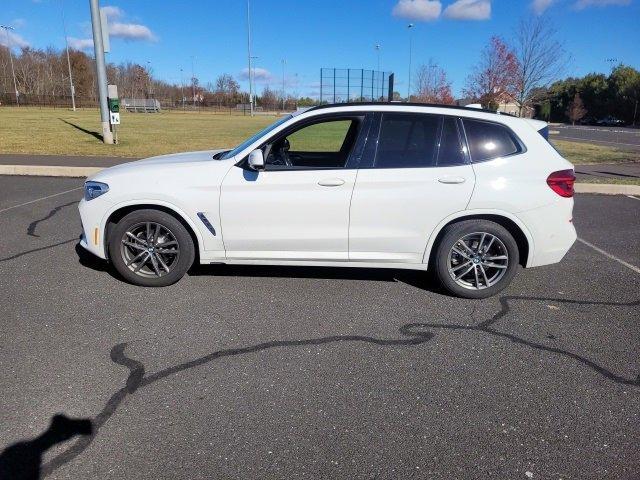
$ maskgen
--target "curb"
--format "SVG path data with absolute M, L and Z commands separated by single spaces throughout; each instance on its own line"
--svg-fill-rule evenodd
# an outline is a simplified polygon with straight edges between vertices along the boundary
M 56 166 L 9 165 L 0 165 L 0 175 L 46 176 L 55 177 L 69 177 L 76 178 L 87 177 L 105 169 L 101 167 L 78 167 Z M 575 193 L 590 193 L 614 195 L 636 195 L 640 196 L 640 185 L 605 184 L 575 183 Z
M 79 167 L 57 166 L 44 166 L 22 165 L 0 165 L 0 175 L 15 175 L 38 176 L 65 177 L 74 177 L 72 178 L 86 177 L 94 174 L 104 169 L 101 167 Z
M 574 183 L 575 193 L 591 193 L 611 195 L 640 195 L 640 185 L 607 184 L 578 183 Z

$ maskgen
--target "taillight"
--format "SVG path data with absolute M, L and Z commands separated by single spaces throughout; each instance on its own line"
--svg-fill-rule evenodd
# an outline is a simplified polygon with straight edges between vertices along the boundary
M 547 183 L 554 192 L 563 197 L 573 197 L 574 193 L 574 185 L 576 178 L 573 170 L 563 170 L 554 172 L 549 175 L 547 179 Z

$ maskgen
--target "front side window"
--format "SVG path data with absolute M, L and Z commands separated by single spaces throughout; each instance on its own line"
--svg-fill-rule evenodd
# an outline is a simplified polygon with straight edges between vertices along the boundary
M 265 163 L 267 168 L 275 169 L 298 168 L 344 168 L 357 137 L 360 118 L 340 118 L 327 119 L 308 124 L 278 137 L 265 146 Z
M 499 124 L 465 118 L 463 121 L 469 147 L 471 158 L 473 162 L 480 162 L 510 155 L 521 152 L 522 148 L 510 130 L 506 127 Z

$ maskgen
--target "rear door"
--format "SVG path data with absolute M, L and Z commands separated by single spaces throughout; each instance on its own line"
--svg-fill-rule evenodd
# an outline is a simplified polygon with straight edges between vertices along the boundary
M 421 263 L 428 239 L 435 227 L 448 215 L 465 209 L 473 191 L 475 178 L 462 138 L 462 129 L 458 117 L 416 113 L 403 113 L 386 112 L 377 115 L 378 142 L 368 142 L 363 162 L 369 162 L 359 170 L 351 202 L 349 236 L 349 260 L 356 261 L 394 262 L 403 263 Z

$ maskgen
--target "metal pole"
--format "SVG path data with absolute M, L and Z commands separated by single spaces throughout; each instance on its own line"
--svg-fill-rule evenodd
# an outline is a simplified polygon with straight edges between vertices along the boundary
M 285 68 L 286 60 L 282 58 L 282 106 L 283 112 L 285 109 Z
M 7 43 L 9 51 L 12 74 L 13 78 L 14 88 L 16 100 L 16 106 L 19 106 L 19 92 L 18 92 L 16 79 L 13 61 L 12 50 L 11 38 L 9 35 L 8 30 L 14 30 L 14 28 L 10 26 L 0 25 L 0 28 L 4 28 L 7 39 Z
M 253 90 L 252 79 L 253 75 L 252 70 L 251 44 L 251 35 L 250 12 L 250 2 L 251 1 L 247 0 L 247 39 L 248 57 L 249 79 L 249 92 L 250 114 L 253 118 L 254 115 L 253 98 Z
M 194 56 L 191 56 L 191 70 L 192 76 L 191 74 L 192 92 L 192 99 L 194 108 L 195 110 L 195 98 L 196 100 L 195 91 L 195 84 L 194 63 Z
M 181 80 L 181 96 L 182 108 L 184 111 L 185 107 L 184 86 L 183 70 L 184 69 L 180 68 Z
M 64 0 L 61 0 L 61 9 L 63 28 L 64 35 L 65 39 L 66 53 L 68 68 L 70 86 L 70 90 L 72 103 L 72 108 L 74 112 L 76 111 L 75 98 L 75 91 L 73 83 L 72 71 L 70 61 L 68 42 L 67 35 L 65 19 L 64 14 Z
M 411 66 L 412 60 L 412 35 L 411 30 L 414 26 L 414 24 L 410 23 L 407 27 L 409 30 L 409 69 L 408 86 L 407 101 L 410 102 L 411 100 L 410 96 L 411 88 L 411 74 L 412 70 Z
M 378 43 L 375 47 L 375 48 L 377 52 L 377 71 L 380 71 L 380 51 L 381 45 L 379 44 Z
M 102 30 L 99 6 L 98 0 L 89 0 L 91 13 L 93 39 L 94 43 L 94 51 L 96 64 L 97 82 L 98 88 L 103 141 L 106 144 L 113 144 L 113 135 L 110 128 L 109 121 L 109 112 L 107 102 L 107 81 L 103 42 Z

